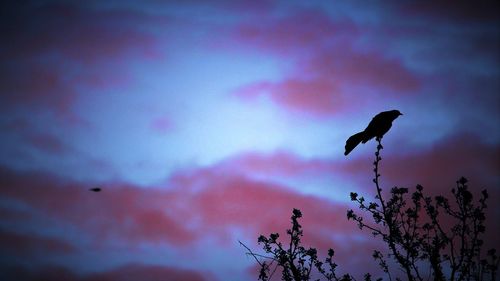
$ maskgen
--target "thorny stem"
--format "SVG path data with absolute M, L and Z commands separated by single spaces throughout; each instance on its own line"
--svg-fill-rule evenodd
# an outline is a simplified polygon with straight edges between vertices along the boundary
M 381 203 L 383 213 L 386 217 L 386 206 L 381 194 L 381 189 L 379 186 L 379 179 L 380 175 L 378 172 L 378 166 L 381 159 L 380 154 L 381 149 L 383 149 L 383 147 L 381 144 L 381 138 L 377 138 L 376 140 L 378 144 L 377 145 L 377 149 L 375 153 L 376 159 L 375 157 L 374 166 L 374 170 L 375 176 L 374 180 L 373 180 L 376 186 L 376 187 L 378 198 Z
M 394 228 L 393 219 L 390 214 L 388 214 L 385 201 L 383 200 L 379 183 L 379 176 L 380 178 L 379 169 L 379 163 L 382 158 L 380 156 L 380 152 L 383 148 L 381 142 L 381 138 L 377 137 L 376 139 L 377 143 L 377 149 L 375 153 L 374 170 L 375 176 L 373 180 L 376 186 L 377 193 L 377 197 L 381 204 L 385 222 L 387 225 L 389 232 L 387 236 L 388 243 L 391 250 L 396 258 L 398 262 L 404 269 L 409 281 L 415 280 L 411 273 L 411 269 L 408 263 L 400 254 L 397 250 L 394 239 Z

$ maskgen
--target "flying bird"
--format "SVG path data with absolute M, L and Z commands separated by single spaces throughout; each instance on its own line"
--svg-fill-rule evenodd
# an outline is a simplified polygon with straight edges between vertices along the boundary
M 385 111 L 378 114 L 372 119 L 364 131 L 355 134 L 348 138 L 345 145 L 345 151 L 344 155 L 348 155 L 360 142 L 365 143 L 375 137 L 380 140 L 386 132 L 387 133 L 391 127 L 394 120 L 401 115 L 404 115 L 400 111 L 396 110 L 391 110 L 389 111 Z
M 96 192 L 100 192 L 101 190 L 101 188 L 100 187 L 97 187 L 89 189 L 91 191 Z

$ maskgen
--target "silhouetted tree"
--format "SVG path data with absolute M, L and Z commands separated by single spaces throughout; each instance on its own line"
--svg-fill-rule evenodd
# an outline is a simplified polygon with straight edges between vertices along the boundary
M 273 233 L 266 237 L 262 235 L 258 237 L 258 243 L 263 245 L 263 250 L 271 256 L 260 255 L 252 252 L 247 246 L 240 242 L 249 252 L 248 253 L 254 257 L 261 267 L 258 280 L 266 281 L 270 279 L 277 269 L 281 267 L 282 275 L 282 280 L 288 281 L 297 280 L 310 280 L 312 271 L 314 268 L 328 280 L 353 280 L 351 276 L 347 274 L 341 277 L 337 276 L 335 271 L 337 266 L 333 261 L 334 252 L 333 248 L 328 250 L 328 255 L 324 262 L 319 259 L 315 248 L 306 248 L 301 245 L 301 238 L 303 235 L 302 227 L 298 221 L 302 216 L 301 210 L 293 209 L 291 218 L 292 224 L 292 228 L 287 230 L 287 234 L 290 238 L 289 242 L 285 244 L 278 241 L 279 237 L 279 233 Z M 258 259 L 263 258 L 263 260 Z
M 481 237 L 485 230 L 487 190 L 483 190 L 477 203 L 468 188 L 468 181 L 463 177 L 457 181 L 450 200 L 443 196 L 427 197 L 421 185 L 417 185 L 411 197 L 407 188 L 395 187 L 391 189 L 389 199 L 384 199 L 379 182 L 379 166 L 381 159 L 380 153 L 382 149 L 381 138 L 376 137 L 377 145 L 374 164 L 374 182 L 376 190 L 375 201 L 368 201 L 353 191 L 350 195 L 351 200 L 357 203 L 360 210 L 373 218 L 367 223 L 365 218 L 351 210 L 347 210 L 347 218 L 356 222 L 360 229 L 367 229 L 376 237 L 381 238 L 387 248 L 387 254 L 374 250 L 373 257 L 389 280 L 401 280 L 394 268 L 390 268 L 388 259 L 392 259 L 403 273 L 405 280 L 414 281 L 428 280 L 432 276 L 433 280 L 448 280 L 452 281 L 471 280 L 495 280 L 500 260 L 495 249 L 488 250 L 485 256 L 482 252 L 483 241 Z M 306 248 L 301 245 L 302 227 L 297 220 L 303 215 L 297 208 L 292 211 L 292 228 L 286 231 L 291 240 L 285 244 L 279 241 L 279 233 L 273 233 L 268 237 L 261 235 L 257 242 L 262 245 L 265 255 L 254 253 L 246 246 L 240 242 L 256 260 L 260 266 L 259 280 L 268 281 L 279 268 L 281 272 L 281 279 L 287 281 L 296 281 L 311 280 L 311 274 L 314 269 L 327 280 L 356 280 L 351 274 L 336 276 L 337 263 L 333 262 L 334 252 L 331 248 L 324 262 L 320 261 L 315 248 Z M 363 279 L 367 281 L 374 280 L 368 272 Z M 425 275 L 424 272 L 432 272 Z

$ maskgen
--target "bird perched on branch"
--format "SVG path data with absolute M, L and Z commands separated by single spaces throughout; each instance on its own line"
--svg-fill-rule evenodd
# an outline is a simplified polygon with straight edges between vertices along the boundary
M 387 133 L 391 127 L 394 120 L 398 117 L 403 114 L 397 110 L 392 110 L 390 111 L 385 111 L 378 114 L 372 119 L 364 131 L 355 134 L 348 138 L 345 145 L 345 153 L 346 157 L 360 142 L 365 143 L 375 137 L 380 140 L 386 132 Z

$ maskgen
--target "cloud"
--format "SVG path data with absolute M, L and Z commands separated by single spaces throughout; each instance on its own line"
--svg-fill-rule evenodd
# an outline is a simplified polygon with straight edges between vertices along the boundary
M 163 18 L 149 17 L 142 13 L 124 10 L 101 9 L 66 3 L 41 3 L 27 1 L 22 3 L 12 2 L 4 6 L 4 11 L 0 20 L 0 34 L 6 43 L 2 45 L 0 56 L 0 92 L 1 108 L 9 111 L 23 109 L 33 113 L 50 112 L 70 123 L 81 122 L 72 110 L 80 94 L 78 89 L 87 87 L 101 89 L 129 84 L 130 80 L 125 67 L 115 67 L 130 59 L 137 58 L 156 59 L 161 57 L 156 36 L 140 28 L 143 24 L 154 21 L 158 24 L 164 22 Z
M 354 23 L 350 21 L 342 21 L 334 22 L 323 12 L 308 10 L 304 10 L 291 15 L 281 17 L 263 16 L 259 22 L 244 23 L 234 28 L 233 39 L 235 43 L 240 44 L 244 47 L 270 52 L 277 55 L 289 58 L 294 58 L 298 55 L 327 47 L 332 41 L 336 42 L 347 38 L 349 40 L 358 35 L 358 29 Z
M 31 134 L 28 139 L 31 144 L 35 147 L 43 151 L 50 152 L 48 153 L 60 154 L 68 150 L 67 146 L 58 138 L 52 135 L 48 134 L 38 133 L 40 134 Z
M 404 149 L 405 144 L 399 151 L 408 151 L 401 153 L 395 153 L 384 157 L 385 151 L 382 151 L 383 160 L 381 163 L 381 172 L 389 185 L 394 185 L 411 186 L 419 183 L 432 189 L 436 189 L 449 191 L 459 177 L 464 176 L 470 179 L 478 185 L 478 189 L 485 187 L 495 190 L 500 181 L 496 172 L 500 167 L 499 154 L 500 156 L 500 148 L 495 144 L 487 143 L 481 140 L 480 136 L 469 134 L 457 134 L 453 136 L 447 137 L 428 147 L 419 149 Z M 353 169 L 361 161 L 369 162 L 368 161 L 357 158 L 352 165 Z
M 268 99 L 286 111 L 300 116 L 319 118 L 345 116 L 372 108 L 385 108 L 388 104 L 403 107 L 439 108 L 441 115 L 455 123 L 459 131 L 469 128 L 477 133 L 483 129 L 492 130 L 498 126 L 498 93 L 500 86 L 498 79 L 498 49 L 500 41 L 497 35 L 499 17 L 491 13 L 495 5 L 486 4 L 475 7 L 461 2 L 457 5 L 444 1 L 439 3 L 402 5 L 391 4 L 377 14 L 377 24 L 357 21 L 340 16 L 332 16 L 318 10 L 305 10 L 284 16 L 265 15 L 256 23 L 242 23 L 233 34 L 234 43 L 247 53 L 255 52 L 271 55 L 283 66 L 283 78 L 264 79 L 252 82 L 235 89 L 233 95 L 245 102 L 253 102 Z M 491 139 L 499 139 L 493 132 Z
M 347 206 L 333 203 L 317 197 L 298 194 L 283 186 L 266 182 L 252 180 L 219 167 L 208 169 L 193 170 L 178 174 L 169 181 L 170 188 L 163 190 L 122 185 L 105 185 L 100 193 L 89 192 L 87 186 L 77 183 L 71 183 L 48 175 L 29 173 L 20 173 L 2 169 L 1 174 L 1 197 L 10 202 L 27 206 L 40 216 L 48 218 L 55 225 L 70 225 L 77 228 L 79 233 L 91 241 L 90 245 L 93 250 L 106 251 L 105 245 L 111 241 L 128 248 L 132 253 L 138 245 L 166 243 L 177 249 L 214 239 L 221 248 L 234 248 L 234 230 L 239 229 L 243 234 L 240 238 L 246 241 L 255 240 L 258 235 L 280 232 L 285 236 L 284 232 L 289 226 L 289 219 L 292 208 L 300 208 L 304 214 L 303 223 L 305 230 L 304 243 L 321 249 L 336 248 L 344 256 L 354 248 L 367 246 L 370 242 L 344 243 L 353 239 L 351 233 L 356 230 L 356 226 L 346 220 L 345 214 Z M 24 221 L 29 224 L 34 222 Z
M 258 249 L 255 240 L 258 235 L 279 232 L 285 240 L 292 208 L 299 208 L 303 211 L 304 244 L 318 248 L 321 253 L 332 247 L 337 251 L 339 264 L 348 271 L 358 265 L 371 263 L 370 250 L 381 246 L 346 219 L 346 210 L 355 207 L 349 204 L 332 202 L 315 196 L 300 194 L 283 184 L 252 177 L 257 174 L 291 178 L 305 176 L 328 177 L 334 174 L 352 181 L 369 195 L 373 188 L 371 181 L 372 158 L 367 159 L 363 156 L 351 157 L 346 161 L 304 159 L 289 152 L 284 151 L 274 154 L 248 153 L 231 158 L 209 167 L 179 170 L 159 187 L 142 187 L 121 183 L 104 183 L 102 192 L 96 194 L 88 191 L 88 186 L 60 179 L 49 175 L 17 172 L 4 169 L 0 172 L 1 195 L 4 200 L 28 206 L 42 216 L 46 216 L 59 223 L 74 225 L 86 237 L 91 239 L 93 249 L 105 251 L 107 241 L 122 243 L 132 252 L 137 245 L 166 243 L 177 250 L 213 240 L 221 250 L 234 247 L 235 233 L 243 233 L 236 238 L 248 243 L 254 249 Z M 412 187 L 419 182 L 431 194 L 441 193 L 447 195 L 458 176 L 464 175 L 471 178 L 471 188 L 476 195 L 484 182 L 490 188 L 492 198 L 498 197 L 496 172 L 499 168 L 497 147 L 477 140 L 474 136 L 459 135 L 453 138 L 443 140 L 431 148 L 403 150 L 416 152 L 398 154 L 382 151 L 383 160 L 381 164 L 382 182 L 385 191 L 394 185 Z M 488 237 L 499 231 L 497 227 L 489 225 Z M 492 215 L 496 213 L 498 208 L 491 204 Z M 357 252 L 357 260 L 352 259 L 352 252 Z M 30 234 L 19 232 L 24 237 Z
M 494 194 L 498 192 L 497 187 L 500 181 L 496 173 L 500 167 L 499 155 L 500 151 L 498 145 L 484 141 L 480 136 L 468 133 L 458 133 L 452 136 L 446 137 L 429 146 L 416 146 L 407 141 L 397 139 L 392 142 L 385 144 L 386 149 L 382 150 L 383 159 L 380 165 L 382 175 L 381 179 L 387 190 L 393 186 L 413 187 L 417 184 L 421 184 L 433 193 L 439 193 L 448 194 L 456 181 L 462 176 L 469 178 L 471 182 L 471 188 L 477 195 L 484 187 Z M 286 151 L 279 151 L 271 154 L 251 153 L 241 154 L 228 159 L 218 164 L 219 169 L 226 169 L 249 178 L 269 179 L 285 178 L 289 179 L 312 178 L 323 178 L 332 180 L 343 179 L 368 192 L 373 190 L 371 179 L 373 178 L 373 156 L 371 152 L 351 155 L 343 159 L 305 159 L 296 154 Z M 371 147 L 375 148 L 375 144 L 368 143 Z
M 331 81 L 320 79 L 316 79 L 307 81 L 299 78 L 291 78 L 284 81 L 276 82 L 258 82 L 242 86 L 235 92 L 235 96 L 242 98 L 244 100 L 251 100 L 261 96 L 268 96 L 277 104 L 292 112 L 307 113 L 311 113 L 315 116 L 327 116 L 342 109 L 347 104 L 343 97 L 336 97 L 337 87 Z
M 39 174 L 20 174 L 3 169 L 1 185 L 5 187 L 2 191 L 2 197 L 10 201 L 23 203 L 52 218 L 73 224 L 91 235 L 93 239 L 103 240 L 112 239 L 133 243 L 142 241 L 151 243 L 164 241 L 179 245 L 192 243 L 207 231 L 213 235 L 217 233 L 224 236 L 229 235 L 232 227 L 249 228 L 258 233 L 270 232 L 278 226 L 284 230 L 287 226 L 286 220 L 292 208 L 301 208 L 310 215 L 311 228 L 322 228 L 323 221 L 318 218 L 326 209 L 331 215 L 322 216 L 333 223 L 343 221 L 345 206 L 336 206 L 320 198 L 303 196 L 276 184 L 256 181 L 215 168 L 209 171 L 194 171 L 187 176 L 178 175 L 174 177 L 172 184 L 178 187 L 168 191 L 152 188 L 147 189 L 126 185 L 104 186 L 103 191 L 97 194 L 88 191 L 89 187 L 81 184 L 65 182 L 53 177 Z M 282 218 L 284 223 L 276 225 L 278 218 Z M 341 224 L 336 226 L 340 230 L 346 228 Z M 201 224 L 193 223 L 201 220 Z
M 235 34 L 233 39 L 247 49 L 252 48 L 291 60 L 293 68 L 282 81 L 258 81 L 242 86 L 235 91 L 234 95 L 246 100 L 262 96 L 266 96 L 287 110 L 323 117 L 348 112 L 352 105 L 366 106 L 381 97 L 390 98 L 403 95 L 412 95 L 421 88 L 421 77 L 406 66 L 404 61 L 388 53 L 374 45 L 361 47 L 357 43 L 364 35 L 352 21 L 335 21 L 323 13 L 307 11 L 284 18 L 264 20 L 260 23 L 252 25 L 242 25 Z
M 47 216 L 62 222 L 72 224 L 80 228 L 97 242 L 116 238 L 120 241 L 130 242 L 145 241 L 152 243 L 163 241 L 181 244 L 188 243 L 194 239 L 194 234 L 185 228 L 179 219 L 172 213 L 168 213 L 169 196 L 155 189 L 146 191 L 138 187 L 124 185 L 115 187 L 109 186 L 103 187 L 103 191 L 97 194 L 87 191 L 91 186 L 73 182 L 67 182 L 56 177 L 33 172 L 27 177 L 12 171 L 3 168 L 1 185 L 5 188 L 1 191 L 3 197 L 11 201 L 26 204 Z M 142 202 L 149 202 L 145 207 Z
M 288 177 L 307 175 L 313 175 L 333 173 L 337 167 L 332 160 L 324 159 L 303 159 L 298 155 L 286 150 L 282 150 L 267 154 L 255 152 L 249 152 L 236 155 L 223 161 L 218 164 L 221 168 L 230 169 L 235 173 L 241 173 L 247 176 L 257 175 L 261 174 Z
M 300 68 L 307 72 L 317 73 L 329 77 L 333 77 L 338 83 L 353 84 L 364 84 L 371 87 L 375 87 L 396 92 L 400 95 L 418 90 L 421 82 L 419 76 L 406 67 L 403 61 L 397 58 L 392 57 L 388 54 L 375 48 L 358 51 L 348 44 L 343 43 L 313 57 L 310 61 L 305 62 Z
M 72 87 L 64 81 L 61 71 L 56 66 L 49 69 L 43 66 L 35 64 L 30 64 L 19 67 L 19 68 L 0 66 L 1 80 L 0 90 L 2 102 L 2 108 L 6 110 L 16 107 L 27 107 L 29 108 L 37 106 L 49 107 L 54 111 L 60 113 L 69 113 L 69 107 L 72 103 L 76 94 Z
M 156 41 L 153 36 L 140 30 L 136 25 L 151 20 L 143 13 L 125 10 L 111 10 L 91 8 L 68 3 L 46 3 L 27 2 L 23 3 L 11 3 L 5 6 L 6 10 L 5 17 L 2 17 L 3 35 L 9 39 L 3 56 L 10 59 L 54 53 L 61 55 L 69 59 L 73 59 L 83 63 L 94 62 L 100 60 L 118 58 L 127 53 L 137 51 L 142 55 L 148 55 L 155 51 Z
M 347 205 L 332 202 L 313 196 L 307 196 L 296 193 L 283 186 L 217 173 L 210 175 L 205 172 L 198 174 L 190 174 L 189 179 L 197 188 L 193 200 L 180 200 L 180 202 L 192 202 L 186 205 L 195 216 L 199 216 L 204 223 L 200 229 L 202 233 L 212 233 L 226 244 L 234 243 L 235 238 L 231 239 L 230 230 L 241 229 L 245 234 L 237 238 L 243 241 L 249 242 L 249 246 L 259 252 L 260 247 L 255 244 L 256 238 L 261 234 L 280 233 L 281 242 L 288 243 L 286 229 L 290 228 L 291 209 L 295 208 L 301 209 L 303 216 L 301 223 L 304 228 L 303 245 L 317 248 L 320 256 L 324 256 L 329 248 L 335 249 L 337 253 L 336 261 L 340 264 L 340 272 L 346 272 L 362 264 L 367 265 L 365 270 L 375 270 L 370 264 L 372 259 L 371 254 L 372 249 L 380 246 L 378 242 L 370 239 L 346 218 Z M 357 259 L 352 258 L 352 253 L 357 253 Z

